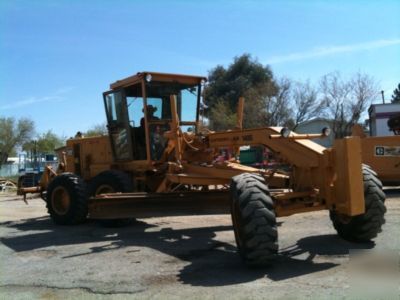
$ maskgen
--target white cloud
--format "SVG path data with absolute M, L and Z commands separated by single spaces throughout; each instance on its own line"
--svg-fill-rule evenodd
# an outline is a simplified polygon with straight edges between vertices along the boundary
M 285 55 L 273 56 L 266 60 L 266 64 L 275 64 L 293 61 L 297 61 L 315 58 L 333 55 L 344 53 L 349 53 L 363 51 L 371 50 L 400 44 L 400 39 L 382 39 L 363 43 L 344 45 L 321 47 L 315 48 L 311 50 L 303 52 L 298 52 L 292 53 Z
M 34 105 L 38 103 L 47 102 L 59 102 L 65 100 L 65 99 L 64 95 L 75 88 L 76 87 L 62 87 L 50 95 L 41 97 L 34 97 L 34 96 L 21 100 L 17 101 L 4 105 L 0 106 L 0 110 L 6 110 L 23 107 L 26 106 L 30 106 Z

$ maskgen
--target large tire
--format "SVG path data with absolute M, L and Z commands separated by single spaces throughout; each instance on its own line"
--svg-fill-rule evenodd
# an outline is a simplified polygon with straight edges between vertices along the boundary
M 119 192 L 126 193 L 134 191 L 132 180 L 128 174 L 117 170 L 108 170 L 103 172 L 102 172 L 93 178 L 89 184 L 89 195 L 93 196 L 105 193 L 114 193 Z M 133 218 L 123 218 L 121 219 L 109 219 L 99 220 L 99 222 L 102 226 L 109 227 L 121 227 L 126 226 L 131 224 L 136 220 Z
M 245 263 L 250 266 L 264 266 L 270 264 L 276 256 L 278 249 L 278 237 L 276 219 L 275 213 L 273 207 L 273 202 L 264 179 L 260 175 L 244 173 L 240 175 L 233 177 L 231 183 L 231 213 L 236 242 L 239 254 Z
M 94 196 L 99 194 L 120 192 L 124 193 L 133 192 L 133 187 L 132 180 L 129 175 L 121 171 L 115 170 L 108 170 L 102 172 L 94 177 L 89 183 L 89 195 Z
M 86 186 L 83 180 L 77 175 L 70 173 L 63 173 L 63 174 L 56 176 L 49 184 L 46 195 L 47 209 L 53 222 L 60 225 L 73 225 L 85 222 L 88 212 L 88 203 L 87 199 Z
M 377 178 L 377 174 L 367 165 L 363 165 L 362 168 L 364 184 L 365 212 L 364 214 L 352 217 L 344 217 L 332 210 L 330 212 L 330 217 L 334 227 L 341 237 L 347 240 L 355 242 L 367 242 L 376 237 L 381 230 L 382 225 L 385 223 L 384 215 L 386 211 L 386 208 L 384 203 L 385 199 L 385 195 L 382 189 L 382 182 Z

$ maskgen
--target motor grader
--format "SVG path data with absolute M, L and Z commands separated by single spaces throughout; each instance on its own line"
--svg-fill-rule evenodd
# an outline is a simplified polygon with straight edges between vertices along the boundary
M 50 217 L 56 224 L 71 225 L 84 222 L 86 218 L 105 220 L 120 220 L 171 215 L 210 214 L 231 213 L 234 232 L 239 254 L 247 265 L 261 265 L 270 263 L 278 251 L 277 217 L 326 209 L 339 235 L 348 240 L 364 242 L 376 237 L 384 222 L 385 206 L 381 183 L 372 169 L 361 162 L 360 137 L 350 137 L 335 141 L 334 147 L 327 149 L 310 140 L 328 135 L 329 130 L 325 129 L 319 134 L 297 134 L 281 127 L 268 127 L 242 130 L 244 98 L 239 98 L 236 127 L 226 131 L 214 132 L 202 126 L 201 109 L 204 85 L 206 81 L 205 77 L 149 72 L 142 72 L 111 84 L 110 90 L 103 94 L 108 127 L 108 136 L 85 138 L 81 136 L 69 139 L 61 150 L 60 164 L 57 170 L 47 168 L 37 188 L 19 188 L 19 193 L 40 192 L 45 200 Z M 242 165 L 238 159 L 241 146 L 266 146 L 277 158 L 272 168 L 258 169 Z M 233 154 L 231 159 L 217 160 L 223 150 Z

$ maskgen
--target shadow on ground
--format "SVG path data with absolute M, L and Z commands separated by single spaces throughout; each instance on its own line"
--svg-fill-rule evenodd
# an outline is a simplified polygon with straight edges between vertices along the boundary
M 392 198 L 399 197 L 400 195 L 400 186 L 394 187 L 396 186 L 391 186 L 393 187 L 385 187 L 384 191 L 386 195 L 387 198 Z
M 324 235 L 312 236 L 300 239 L 296 244 L 281 250 L 274 264 L 269 267 L 260 269 L 249 269 L 241 262 L 234 246 L 229 243 L 222 242 L 215 239 L 216 233 L 221 231 L 232 230 L 231 226 L 218 226 L 183 229 L 177 229 L 158 227 L 165 224 L 150 224 L 139 221 L 130 226 L 122 228 L 105 228 L 92 221 L 83 225 L 70 227 L 54 225 L 48 217 L 44 217 L 12 222 L 0 223 L 1 227 L 19 230 L 12 236 L 0 238 L 2 243 L 17 252 L 32 251 L 53 246 L 74 245 L 86 243 L 107 242 L 106 246 L 92 246 L 89 251 L 63 257 L 67 260 L 72 257 L 88 255 L 125 247 L 132 247 L 139 246 L 148 247 L 177 258 L 163 263 L 175 263 L 179 260 L 189 262 L 179 271 L 178 280 L 185 284 L 189 284 L 197 286 L 221 286 L 249 282 L 263 277 L 267 277 L 275 281 L 283 280 L 325 270 L 337 266 L 337 264 L 328 262 L 320 263 L 314 261 L 315 255 L 347 255 L 350 249 L 359 248 L 371 248 L 374 244 L 361 245 L 347 242 L 334 235 Z

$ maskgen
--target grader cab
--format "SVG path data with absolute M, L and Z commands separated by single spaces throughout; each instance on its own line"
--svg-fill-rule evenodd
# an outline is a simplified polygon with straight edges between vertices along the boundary
M 339 235 L 348 240 L 363 242 L 374 238 L 381 230 L 386 209 L 384 204 L 385 196 L 375 172 L 361 162 L 360 137 L 351 137 L 335 141 L 333 148 L 327 149 L 315 143 L 310 139 L 324 137 L 330 133 L 326 128 L 319 134 L 297 134 L 281 127 L 270 127 L 251 129 L 242 129 L 242 122 L 244 99 L 239 99 L 237 126 L 228 131 L 214 132 L 202 126 L 201 115 L 202 92 L 206 77 L 143 72 L 112 84 L 104 96 L 109 136 L 69 139 L 62 151 L 61 163 L 57 171 L 48 168 L 36 190 L 20 188 L 20 194 L 35 191 L 41 192 L 46 202 L 49 214 L 55 223 L 65 225 L 80 224 L 88 218 L 116 221 L 164 215 L 212 214 L 231 213 L 238 250 L 243 260 L 250 265 L 268 264 L 278 252 L 277 217 L 325 209 L 329 210 L 332 222 Z M 238 159 L 240 146 L 264 146 L 273 154 L 274 164 L 264 170 L 241 165 Z M 217 159 L 223 151 L 231 153 L 232 158 L 224 160 Z

